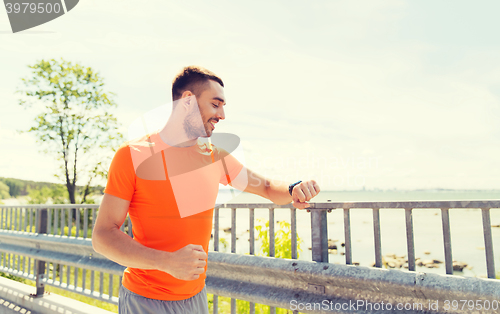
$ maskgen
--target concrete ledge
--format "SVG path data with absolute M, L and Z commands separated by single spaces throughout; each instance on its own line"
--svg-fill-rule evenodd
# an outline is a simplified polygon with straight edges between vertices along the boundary
M 14 313 L 51 314 L 55 313 L 74 314 L 109 314 L 114 313 L 75 300 L 54 294 L 46 294 L 42 297 L 35 298 L 29 295 L 35 292 L 36 288 L 0 276 L 0 313 Z
M 31 311 L 28 309 L 22 308 L 19 306 L 6 300 L 0 298 L 0 314 L 35 314 L 37 313 Z

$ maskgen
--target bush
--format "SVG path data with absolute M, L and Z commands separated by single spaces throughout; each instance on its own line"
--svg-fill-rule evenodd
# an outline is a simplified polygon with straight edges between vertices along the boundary
M 4 183 L 0 181 L 0 199 L 6 199 L 11 197 L 9 193 L 10 189 L 9 186 Z
M 292 259 L 292 253 L 291 249 L 292 245 L 291 234 L 291 225 L 285 221 L 278 221 L 278 229 L 275 233 L 275 258 L 281 258 Z M 258 233 L 257 236 L 257 240 L 261 242 L 261 252 L 255 255 L 265 256 L 269 256 L 269 221 L 262 225 L 263 220 L 257 219 L 260 224 L 255 227 Z M 301 242 L 304 242 L 297 236 L 297 257 L 299 256 L 299 252 L 301 252 Z
M 55 185 L 52 189 L 46 186 L 40 187 L 42 188 L 34 189 L 28 188 L 29 204 L 45 204 L 49 203 L 56 204 L 65 204 L 69 203 L 69 200 L 67 190 L 61 185 Z

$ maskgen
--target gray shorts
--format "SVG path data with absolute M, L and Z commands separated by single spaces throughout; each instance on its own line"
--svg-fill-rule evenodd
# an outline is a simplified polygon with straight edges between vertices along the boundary
M 119 291 L 119 314 L 198 314 L 208 314 L 208 305 L 206 287 L 193 297 L 184 300 L 174 301 L 169 301 L 152 299 L 141 296 L 129 290 L 122 285 Z

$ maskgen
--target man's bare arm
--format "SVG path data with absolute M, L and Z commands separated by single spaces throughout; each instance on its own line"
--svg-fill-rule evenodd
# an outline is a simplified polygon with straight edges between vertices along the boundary
M 197 279 L 204 270 L 206 263 L 207 255 L 201 246 L 192 244 L 186 246 L 174 252 L 167 252 L 153 249 L 145 246 L 134 240 L 120 230 L 128 211 L 130 202 L 106 193 L 102 200 L 93 232 L 92 239 L 92 244 L 95 251 L 120 264 L 128 267 L 144 269 L 157 269 L 166 272 L 179 279 L 186 280 L 192 280 Z
M 319 185 L 313 180 L 302 182 L 294 187 L 292 191 L 292 196 L 290 196 L 288 188 L 290 183 L 276 180 L 271 180 L 260 175 L 244 167 L 242 171 L 231 183 L 231 186 L 243 191 L 255 194 L 271 200 L 274 204 L 283 205 L 293 202 L 293 206 L 300 209 L 306 208 L 310 206 L 307 202 L 317 195 L 320 191 Z M 242 172 L 246 170 L 246 175 Z

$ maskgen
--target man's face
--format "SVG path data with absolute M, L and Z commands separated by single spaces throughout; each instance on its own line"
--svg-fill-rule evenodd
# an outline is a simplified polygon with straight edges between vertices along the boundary
M 205 137 L 210 137 L 212 134 L 216 124 L 221 119 L 225 119 L 224 109 L 225 99 L 223 87 L 218 83 L 209 79 L 208 86 L 197 99 L 198 106 L 200 111 L 203 127 L 202 127 L 195 121 L 199 121 L 199 115 L 197 118 L 197 112 L 192 112 L 186 119 L 184 127 L 187 134 L 190 138 Z

